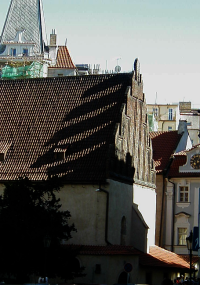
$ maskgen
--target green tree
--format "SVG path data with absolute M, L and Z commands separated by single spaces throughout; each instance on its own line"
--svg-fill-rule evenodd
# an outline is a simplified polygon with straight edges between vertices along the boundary
M 74 263 L 76 252 L 68 249 L 62 245 L 61 241 L 68 240 L 72 237 L 71 233 L 76 231 L 74 224 L 69 224 L 70 215 L 70 211 L 62 211 L 60 200 L 56 196 L 60 189 L 60 180 L 56 177 L 43 182 L 33 182 L 24 177 L 16 181 L 6 183 L 3 194 L 0 198 L 0 270 L 1 278 L 10 277 L 15 278 L 15 282 L 28 282 L 31 274 L 42 276 L 54 277 L 58 276 L 66 280 L 72 278 L 76 275 L 80 274 L 81 270 L 76 270 L 68 265 Z M 47 238 L 50 239 L 50 245 L 47 249 L 44 243 Z

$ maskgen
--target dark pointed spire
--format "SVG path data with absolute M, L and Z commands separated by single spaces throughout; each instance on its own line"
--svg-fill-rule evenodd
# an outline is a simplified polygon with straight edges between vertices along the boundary
M 41 54 L 44 50 L 44 45 L 47 45 L 45 28 L 45 24 L 42 4 L 42 0 L 11 0 L 10 6 L 8 12 L 4 25 L 1 36 L 1 43 L 14 39 L 16 35 L 16 30 L 22 29 L 25 30 L 24 35 L 25 39 L 35 43 L 36 44 L 35 49 L 35 53 Z

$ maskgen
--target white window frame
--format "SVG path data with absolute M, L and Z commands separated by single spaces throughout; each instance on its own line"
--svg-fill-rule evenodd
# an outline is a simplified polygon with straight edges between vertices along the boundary
M 187 186 L 179 186 L 179 201 L 177 202 L 184 203 L 188 203 L 189 201 L 189 187 Z
M 186 228 L 187 230 L 187 235 L 189 235 L 190 231 L 190 225 L 189 220 L 188 220 L 190 216 L 189 214 L 186 214 L 182 212 L 175 215 L 176 218 L 175 227 L 175 228 L 174 245 L 178 247 L 180 246 L 181 247 L 187 247 L 184 245 L 179 245 L 179 241 L 178 230 L 180 228 Z
M 168 110 L 168 118 L 169 120 L 173 120 L 173 110 L 174 109 L 170 108 Z
M 186 238 L 188 235 L 188 228 L 186 227 L 177 227 L 177 231 L 178 231 L 177 235 L 178 239 L 177 241 L 177 245 L 182 246 L 186 246 Z M 182 230 L 183 231 L 181 239 L 180 238 L 179 236 L 181 235 L 180 231 Z M 184 232 L 185 230 L 185 234 Z
M 177 206 L 182 208 L 187 207 L 190 205 L 190 183 L 188 181 L 184 180 L 179 183 L 177 183 L 177 195 L 176 200 L 177 202 L 176 201 Z M 188 201 L 180 201 L 180 193 L 181 187 L 188 187 Z

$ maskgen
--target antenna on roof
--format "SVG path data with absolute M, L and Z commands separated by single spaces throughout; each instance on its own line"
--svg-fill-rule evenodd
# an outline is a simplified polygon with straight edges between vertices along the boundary
M 157 104 L 157 91 L 156 93 L 155 104 Z
M 65 41 L 65 46 L 67 46 L 67 37 Z

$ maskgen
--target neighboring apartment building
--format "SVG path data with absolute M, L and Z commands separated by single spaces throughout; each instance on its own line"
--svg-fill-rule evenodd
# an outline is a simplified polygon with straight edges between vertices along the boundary
M 153 131 L 166 131 L 177 130 L 179 120 L 188 122 L 187 123 L 188 131 L 193 145 L 199 144 L 200 142 L 200 110 L 198 109 L 192 109 L 191 104 L 191 102 L 179 102 L 179 104 L 166 104 L 168 105 L 160 104 L 162 105 L 156 104 L 147 104 L 147 110 L 149 118 L 150 126 L 150 130 Z
M 174 154 L 173 160 L 168 174 L 168 179 L 166 187 L 166 192 L 167 196 L 166 203 L 166 216 L 165 243 L 165 248 L 172 250 L 179 254 L 187 254 L 188 252 L 186 245 L 186 238 L 194 227 L 199 227 L 199 223 L 200 203 L 199 204 L 200 192 L 200 145 L 196 145 L 190 149 Z M 199 242 L 195 240 L 196 245 L 195 247 L 196 253 L 195 251 L 196 256 L 199 246 Z
M 180 118 L 182 120 L 183 120 L 187 121 L 187 125 L 189 134 L 193 145 L 196 145 L 200 143 L 200 110 L 198 109 L 192 109 L 191 104 L 191 102 L 179 102 Z
M 179 108 L 178 104 L 147 104 L 147 113 L 152 116 L 154 116 L 155 120 L 154 126 L 152 130 L 164 131 L 168 131 L 177 130 L 179 118 Z
M 164 246 L 163 237 L 164 224 L 165 214 L 165 208 L 166 198 L 165 194 L 166 190 L 166 178 L 171 164 L 171 160 L 174 154 L 175 153 L 190 148 L 192 145 L 188 134 L 186 122 L 180 120 L 178 130 L 173 131 L 151 132 L 150 136 L 152 140 L 153 154 L 153 158 L 155 163 L 156 175 L 156 191 L 157 195 L 156 210 L 156 236 L 155 243 L 160 246 Z
M 192 147 L 192 145 L 189 134 L 187 130 L 187 121 L 180 121 L 179 130 L 177 131 L 163 132 L 152 132 L 151 134 L 154 157 L 156 172 L 157 211 L 156 216 L 156 244 L 165 248 L 166 249 L 181 255 L 185 258 L 188 254 L 188 250 L 186 244 L 186 236 L 187 238 L 190 234 L 191 229 L 194 234 L 193 256 L 193 261 L 198 271 L 199 267 L 198 258 L 197 259 L 199 245 L 198 238 L 199 235 L 198 230 L 199 226 L 200 200 L 200 145 Z

